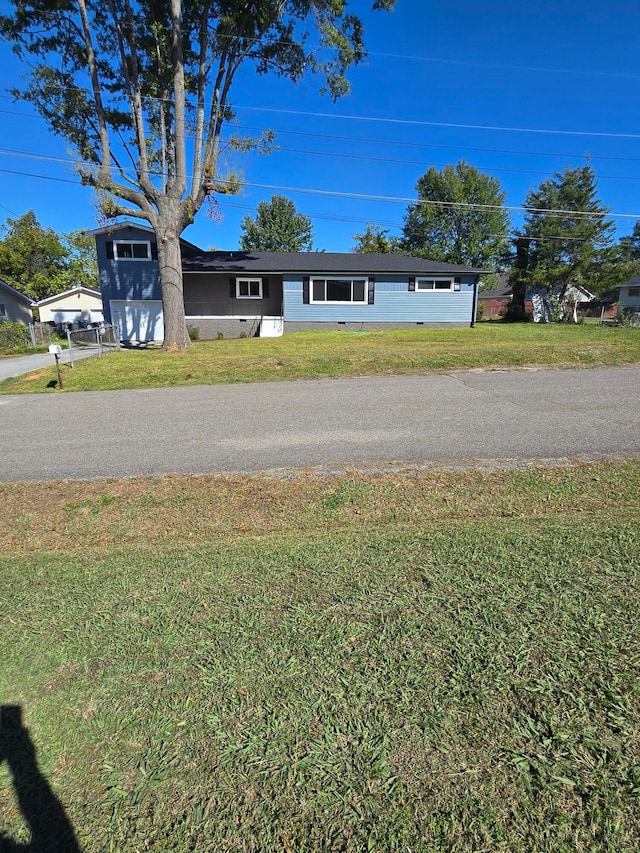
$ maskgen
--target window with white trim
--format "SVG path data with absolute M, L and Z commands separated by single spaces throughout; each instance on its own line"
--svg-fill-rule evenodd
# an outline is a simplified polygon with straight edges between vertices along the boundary
M 310 303 L 352 303 L 361 304 L 367 302 L 367 278 L 352 278 L 348 277 L 332 278 L 317 278 L 313 277 L 310 281 Z
M 151 244 L 147 241 L 113 241 L 114 257 L 117 260 L 151 260 Z
M 261 299 L 263 294 L 262 279 L 260 278 L 238 277 L 236 280 L 236 298 L 241 299 Z
M 436 278 L 416 277 L 416 291 L 450 291 L 454 290 L 454 278 Z

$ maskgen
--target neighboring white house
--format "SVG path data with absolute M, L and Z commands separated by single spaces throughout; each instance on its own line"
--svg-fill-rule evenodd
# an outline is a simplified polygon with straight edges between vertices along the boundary
M 99 290 L 79 285 L 62 293 L 40 300 L 34 304 L 39 309 L 40 322 L 60 324 L 70 323 L 74 325 L 85 326 L 89 324 L 103 322 L 103 308 L 101 294 Z

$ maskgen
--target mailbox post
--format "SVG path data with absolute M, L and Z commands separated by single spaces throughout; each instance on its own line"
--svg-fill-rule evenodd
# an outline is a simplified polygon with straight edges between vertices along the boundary
M 55 360 L 56 364 L 59 388 L 62 390 L 63 386 L 61 371 L 60 366 L 60 357 L 62 353 L 62 346 L 54 344 L 49 344 L 49 352 L 55 356 Z

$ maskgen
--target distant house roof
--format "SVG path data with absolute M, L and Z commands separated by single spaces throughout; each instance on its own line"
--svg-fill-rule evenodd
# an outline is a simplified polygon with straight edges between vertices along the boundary
M 498 284 L 495 288 L 489 289 L 481 288 L 478 294 L 478 298 L 484 300 L 507 300 L 512 298 L 513 294 L 513 288 L 510 283 L 508 274 L 501 274 L 499 277 Z
M 34 303 L 36 307 L 43 306 L 67 297 L 74 294 L 81 293 L 101 299 L 101 294 L 100 290 L 91 288 L 82 285 L 78 285 L 65 291 L 42 299 Z
M 12 294 L 17 298 L 22 300 L 31 307 L 35 302 L 29 297 L 6 282 L 0 278 L 0 287 L 4 289 Z
M 189 272 L 306 273 L 361 273 L 436 274 L 479 274 L 489 272 L 482 269 L 433 261 L 397 254 L 306 252 L 212 251 L 190 250 L 183 253 L 183 270 Z
M 640 286 L 640 275 L 637 275 L 626 281 L 614 286 L 612 289 L 614 290 L 623 287 L 635 287 Z

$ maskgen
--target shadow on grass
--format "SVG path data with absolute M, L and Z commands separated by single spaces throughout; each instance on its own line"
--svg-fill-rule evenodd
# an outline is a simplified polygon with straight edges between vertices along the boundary
M 80 849 L 72 826 L 67 817 L 61 804 L 54 794 L 38 766 L 35 747 L 26 728 L 22 725 L 22 707 L 17 705 L 5 705 L 0 708 L 0 763 L 7 762 L 22 815 L 31 832 L 31 843 L 19 844 L 0 831 L 0 853 L 80 853 Z

